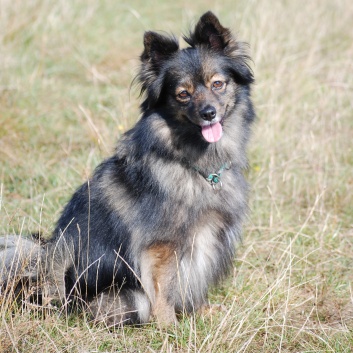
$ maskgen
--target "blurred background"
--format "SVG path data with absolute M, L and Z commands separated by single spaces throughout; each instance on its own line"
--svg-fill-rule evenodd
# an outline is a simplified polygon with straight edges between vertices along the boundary
M 199 315 L 183 318 L 178 328 L 161 330 L 152 324 L 141 328 L 118 329 L 114 332 L 91 326 L 86 319 L 78 316 L 56 315 L 39 316 L 28 310 L 9 310 L 0 296 L 0 351 L 9 352 L 278 352 L 350 352 L 353 346 L 352 268 L 353 264 L 353 113 L 353 3 L 348 0 L 277 1 L 271 2 L 263 0 L 182 1 L 60 0 L 0 0 L 0 234 L 25 234 L 36 231 L 48 237 L 64 205 L 73 192 L 102 160 L 113 152 L 116 140 L 139 119 L 139 89 L 131 83 L 138 70 L 144 30 L 172 32 L 181 38 L 206 10 L 213 10 L 224 26 L 231 28 L 238 38 L 250 44 L 256 82 L 252 90 L 258 118 L 249 147 L 249 168 L 247 172 L 251 187 L 250 212 L 232 275 L 223 286 L 210 294 L 211 303 L 223 304 L 213 315 Z

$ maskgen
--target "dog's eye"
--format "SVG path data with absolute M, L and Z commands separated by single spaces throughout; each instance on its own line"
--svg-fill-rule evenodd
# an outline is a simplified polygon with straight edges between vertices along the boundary
M 220 81 L 215 81 L 214 83 L 213 81 L 212 88 L 213 89 L 218 90 L 222 88 L 223 88 L 224 84 L 224 82 Z
M 185 100 L 189 98 L 190 97 L 189 93 L 185 90 L 181 91 L 180 93 L 178 93 L 177 97 L 183 100 Z

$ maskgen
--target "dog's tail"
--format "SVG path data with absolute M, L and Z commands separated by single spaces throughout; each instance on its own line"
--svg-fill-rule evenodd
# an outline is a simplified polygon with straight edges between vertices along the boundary
M 68 270 L 74 267 L 74 246 L 66 240 L 64 236 L 59 237 L 55 242 L 44 243 L 40 238 L 26 238 L 19 236 L 7 235 L 9 236 L 0 236 L 0 307 L 12 303 L 14 298 L 19 300 L 22 304 L 27 305 L 39 304 L 39 308 L 53 308 L 52 304 L 64 305 L 70 302 L 70 293 L 65 292 L 65 276 Z M 140 324 L 148 322 L 151 314 L 151 307 L 150 300 L 145 292 L 141 289 L 118 289 L 113 285 L 110 291 L 106 290 L 85 304 L 89 315 L 96 323 L 103 322 L 109 327 L 127 324 Z
M 65 273 L 67 269 L 72 263 L 72 256 L 67 256 L 72 253 L 72 249 L 64 242 L 60 242 L 54 246 L 41 242 L 41 239 L 29 238 L 13 235 L 8 235 L 4 236 L 0 236 L 0 298 L 19 298 L 25 302 L 35 302 L 42 305 L 46 305 L 53 300 L 58 300 L 62 301 L 65 297 Z
M 29 295 L 38 285 L 40 281 L 40 277 L 41 261 L 43 257 L 44 250 L 40 243 L 28 238 L 12 235 L 0 236 L 0 295 L 2 298 L 9 294 L 17 296 L 20 294 L 25 296 Z M 26 287 L 26 292 L 23 291 Z

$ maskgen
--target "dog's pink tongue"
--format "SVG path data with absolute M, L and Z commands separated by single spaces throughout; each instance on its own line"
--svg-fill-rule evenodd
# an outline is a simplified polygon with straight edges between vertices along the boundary
M 217 142 L 221 138 L 223 133 L 222 129 L 222 125 L 218 122 L 216 123 L 211 125 L 205 126 L 202 127 L 202 134 L 206 141 L 212 143 Z

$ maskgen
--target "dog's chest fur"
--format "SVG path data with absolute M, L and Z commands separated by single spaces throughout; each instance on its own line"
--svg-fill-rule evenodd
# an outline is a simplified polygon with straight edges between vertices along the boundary
M 235 243 L 240 235 L 240 226 L 246 207 L 246 182 L 236 166 L 229 170 L 224 170 L 221 176 L 222 188 L 216 191 L 194 167 L 185 165 L 178 159 L 164 158 L 155 153 L 149 153 L 147 157 L 131 158 L 122 170 L 118 171 L 108 164 L 100 178 L 98 188 L 129 230 L 130 234 L 127 239 L 131 253 L 141 255 L 134 257 L 132 266 L 141 279 L 144 287 L 152 298 L 160 282 L 169 283 L 171 278 L 177 285 L 167 296 L 172 296 L 177 310 L 184 308 L 192 310 L 204 303 L 209 285 L 217 283 L 227 272 L 234 257 Z M 117 174 L 125 172 L 130 175 L 129 168 L 138 170 L 142 164 L 144 173 L 133 186 L 140 192 L 132 196 L 131 189 L 117 179 Z M 130 151 L 139 151 L 139 146 L 130 145 Z M 139 186 L 139 180 L 144 184 Z M 125 151 L 125 147 L 119 149 Z M 125 158 L 121 154 L 119 158 Z

